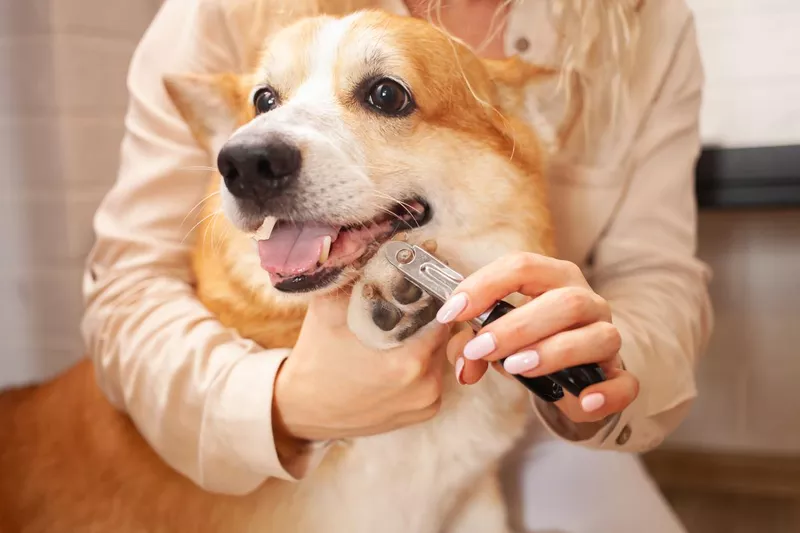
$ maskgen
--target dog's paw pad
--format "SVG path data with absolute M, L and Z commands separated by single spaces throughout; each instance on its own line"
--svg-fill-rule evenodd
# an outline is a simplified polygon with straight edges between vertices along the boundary
M 408 281 L 401 273 L 378 254 L 365 268 L 362 279 L 355 285 L 348 312 L 348 326 L 365 344 L 379 348 L 388 348 L 397 346 L 434 320 L 441 304 L 414 284 Z M 435 250 L 435 241 L 427 241 L 424 248 Z
M 372 321 L 381 331 L 389 332 L 396 328 L 404 316 L 403 312 L 388 301 L 381 299 L 374 299 L 372 305 Z
M 392 288 L 392 296 L 397 302 L 403 305 L 408 305 L 419 301 L 423 294 L 422 290 L 418 287 L 404 278 L 400 278 Z

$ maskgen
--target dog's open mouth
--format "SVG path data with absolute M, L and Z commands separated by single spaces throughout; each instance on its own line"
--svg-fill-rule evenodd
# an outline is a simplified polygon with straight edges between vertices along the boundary
M 430 208 L 423 200 L 413 200 L 408 202 L 400 203 L 375 218 L 344 226 L 337 226 L 314 222 L 295 223 L 283 220 L 275 221 L 268 236 L 257 233 L 256 238 L 262 268 L 268 272 L 274 287 L 284 292 L 308 292 L 321 288 L 335 280 L 346 266 L 361 267 L 387 241 L 400 231 L 413 230 L 427 223 L 430 217 Z

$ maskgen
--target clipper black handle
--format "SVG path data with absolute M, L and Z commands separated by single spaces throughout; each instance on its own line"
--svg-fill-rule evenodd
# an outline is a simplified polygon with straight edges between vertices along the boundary
M 513 376 L 529 390 L 545 401 L 554 402 L 563 398 L 565 389 L 577 398 L 583 389 L 593 384 L 605 381 L 606 377 L 599 365 L 592 363 L 577 366 L 561 370 L 546 376 L 530 378 L 518 375 Z M 515 309 L 514 305 L 500 300 L 484 322 L 483 327 L 489 324 Z

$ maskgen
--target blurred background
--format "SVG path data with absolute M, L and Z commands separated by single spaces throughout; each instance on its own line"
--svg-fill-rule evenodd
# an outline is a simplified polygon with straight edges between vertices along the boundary
M 710 350 L 699 366 L 700 396 L 690 416 L 665 445 L 644 459 L 691 533 L 800 532 L 800 285 L 796 277 L 800 272 L 800 2 L 796 0 L 688 0 L 696 15 L 707 80 L 702 129 L 706 148 L 697 168 L 700 209 L 700 255 L 716 272 L 711 287 L 717 318 Z M 48 378 L 79 358 L 82 266 L 93 241 L 91 221 L 95 208 L 115 179 L 126 104 L 125 76 L 133 49 L 160 5 L 160 0 L 0 0 L 0 243 L 0 386 Z

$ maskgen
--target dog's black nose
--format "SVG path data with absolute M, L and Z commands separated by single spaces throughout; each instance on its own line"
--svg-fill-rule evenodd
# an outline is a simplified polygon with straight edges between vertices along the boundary
M 254 198 L 264 200 L 268 194 L 273 194 L 286 186 L 297 174 L 301 166 L 301 152 L 297 146 L 285 140 L 278 138 L 267 139 L 246 135 L 239 135 L 228 141 L 219 152 L 217 166 L 229 191 L 237 198 Z

